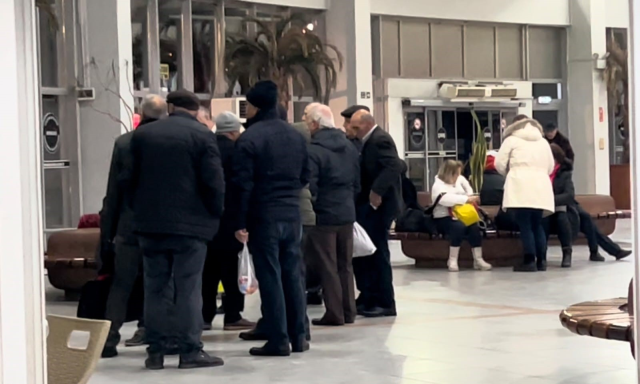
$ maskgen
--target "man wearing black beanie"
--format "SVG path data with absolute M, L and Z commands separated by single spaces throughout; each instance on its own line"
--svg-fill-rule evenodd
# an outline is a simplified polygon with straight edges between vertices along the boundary
M 233 189 L 237 206 L 231 209 L 237 212 L 236 237 L 241 243 L 247 244 L 252 255 L 260 288 L 262 318 L 252 340 L 266 339 L 267 343 L 263 347 L 251 349 L 250 354 L 260 356 L 288 356 L 292 352 L 304 352 L 310 348 L 306 336 L 306 300 L 303 286 L 302 265 L 300 246 L 302 227 L 299 202 L 302 188 L 308 184 L 309 179 L 307 145 L 305 139 L 291 126 L 280 118 L 278 111 L 278 88 L 272 81 L 263 81 L 256 84 L 247 94 L 247 116 L 252 122 L 251 127 L 237 141 L 234 162 Z
M 203 327 L 201 285 L 208 242 L 216 235 L 223 210 L 225 190 L 223 171 L 215 135 L 196 119 L 200 105 L 197 97 L 189 91 L 176 91 L 167 95 L 170 117 L 139 127 L 134 133 L 131 142 L 133 172 L 127 182 L 131 189 L 134 226 L 143 255 L 145 302 L 146 339 L 149 345 L 146 367 L 153 370 L 163 369 L 168 338 L 176 335 L 180 353 L 180 369 L 195 368 L 223 365 L 222 359 L 210 356 L 202 350 L 201 335 Z M 170 327 L 166 324 L 170 305 L 176 313 Z M 167 301 L 167 296 L 173 298 L 172 306 Z

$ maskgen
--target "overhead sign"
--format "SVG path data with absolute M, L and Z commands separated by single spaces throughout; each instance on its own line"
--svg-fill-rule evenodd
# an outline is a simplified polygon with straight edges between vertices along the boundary
M 51 154 L 55 154 L 59 150 L 60 134 L 60 129 L 59 124 L 55 116 L 51 113 L 47 113 L 43 118 L 42 124 L 43 128 L 44 142 L 46 151 Z

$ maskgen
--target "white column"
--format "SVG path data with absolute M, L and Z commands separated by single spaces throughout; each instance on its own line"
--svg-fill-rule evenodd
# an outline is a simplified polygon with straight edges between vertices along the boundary
M 134 109 L 133 90 L 133 72 L 131 14 L 130 0 L 111 0 L 109 1 L 91 1 L 87 3 L 88 56 L 89 62 L 82 64 L 91 66 L 91 85 L 96 91 L 96 98 L 93 102 L 80 102 L 80 145 L 82 192 L 82 213 L 96 213 L 100 210 L 105 192 L 111 155 L 115 138 L 132 127 L 132 113 Z
M 41 213 L 40 137 L 38 126 L 40 121 L 34 1 L 20 0 L 1 0 L 0 5 L 0 33 L 3 39 L 0 71 L 3 75 L 3 98 L 0 104 L 0 113 L 3 117 L 3 127 L 0 131 L 0 142 L 2 186 L 0 190 L 0 384 L 40 384 L 46 382 L 44 319 L 44 285 Z
M 341 111 L 354 104 L 366 105 L 373 109 L 373 89 L 371 31 L 371 15 L 370 0 L 342 0 L 330 2 L 330 6 L 325 14 L 326 26 L 326 42 L 335 45 L 344 56 L 344 67 L 338 78 L 338 86 L 332 97 L 330 105 L 337 118 L 336 124 L 341 126 L 342 122 L 338 116 Z
M 610 194 L 608 114 L 607 92 L 601 70 L 596 69 L 594 53 L 603 58 L 606 53 L 606 0 L 575 0 L 571 2 L 571 27 L 568 31 L 568 118 L 570 137 L 573 146 L 576 150 L 574 181 L 578 193 L 587 193 Z
M 640 233 L 637 228 L 640 228 L 640 135 L 637 130 L 640 117 L 640 0 L 629 0 L 630 8 L 630 35 L 631 37 L 629 46 L 630 72 L 630 101 L 629 105 L 630 113 L 631 134 L 630 139 L 631 169 L 631 185 L 632 191 L 631 195 L 633 214 L 633 231 L 632 229 L 635 265 L 634 284 L 634 306 L 636 314 L 634 324 L 636 357 L 638 357 L 638 351 L 640 351 L 640 317 L 637 312 L 640 308 L 640 257 L 638 251 L 640 248 Z M 640 359 L 636 358 L 636 367 L 640 379 Z

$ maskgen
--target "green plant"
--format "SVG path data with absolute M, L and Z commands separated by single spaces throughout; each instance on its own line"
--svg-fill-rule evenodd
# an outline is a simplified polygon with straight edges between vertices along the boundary
M 471 110 L 476 130 L 476 138 L 472 148 L 472 154 L 469 161 L 470 167 L 470 182 L 475 192 L 480 193 L 483 183 L 484 170 L 486 162 L 487 148 L 487 143 L 478 117 L 475 111 Z
M 333 45 L 327 44 L 315 33 L 306 28 L 308 22 L 303 14 L 294 14 L 288 18 L 271 21 L 265 21 L 251 18 L 245 19 L 245 23 L 254 23 L 257 27 L 257 34 L 253 37 L 243 35 L 227 36 L 226 41 L 225 66 L 230 92 L 238 81 L 244 90 L 261 80 L 272 80 L 278 85 L 280 92 L 280 101 L 286 108 L 291 98 L 290 79 L 302 85 L 304 76 L 307 76 L 312 86 L 315 100 L 328 103 L 332 91 L 336 89 L 338 72 L 342 70 L 343 56 Z

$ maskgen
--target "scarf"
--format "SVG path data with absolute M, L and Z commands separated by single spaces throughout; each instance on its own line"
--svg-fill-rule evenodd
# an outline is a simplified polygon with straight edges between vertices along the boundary
M 550 176 L 551 182 L 553 183 L 557 174 L 558 173 L 560 168 L 560 164 L 556 164 L 554 167 L 553 171 Z

